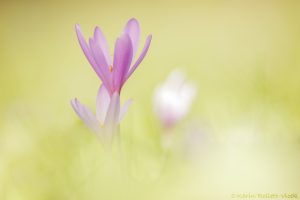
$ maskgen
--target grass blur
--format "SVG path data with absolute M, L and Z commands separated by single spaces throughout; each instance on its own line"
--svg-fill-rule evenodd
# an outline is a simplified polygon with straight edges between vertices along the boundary
M 182 1 L 77 1 L 13 1 L 0 1 L 0 83 L 1 87 L 0 110 L 0 199 L 7 200 L 71 199 L 153 199 L 164 200 L 230 199 L 231 194 L 243 192 L 252 193 L 300 193 L 300 42 L 300 2 L 295 0 L 237 1 L 233 0 L 195 1 L 190 0 Z M 114 41 L 130 17 L 136 17 L 142 26 L 142 44 L 149 32 L 154 35 L 148 55 L 123 88 L 122 101 L 132 97 L 134 102 L 122 123 L 121 144 L 123 151 L 121 155 L 115 151 L 108 159 L 101 145 L 77 117 L 68 102 L 75 96 L 94 110 L 96 93 L 100 82 L 85 58 L 79 46 L 74 29 L 75 22 L 80 24 L 86 37 L 92 34 L 94 26 L 100 26 L 108 39 L 112 51 Z M 174 129 L 174 146 L 167 154 L 160 145 L 161 128 L 152 110 L 152 97 L 154 89 L 175 68 L 182 68 L 199 87 L 199 94 L 188 117 Z M 195 138 L 189 133 L 201 134 Z

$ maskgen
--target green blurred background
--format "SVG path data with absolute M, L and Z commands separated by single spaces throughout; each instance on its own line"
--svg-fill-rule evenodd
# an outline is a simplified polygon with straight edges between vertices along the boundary
M 165 1 L 133 1 L 67 1 L 21 1 L 0 1 L 0 88 L 0 200 L 105 199 L 109 200 L 120 199 L 196 200 L 203 199 L 233 199 L 232 194 L 241 193 L 300 193 L 300 2 L 296 0 L 261 0 Z M 121 125 L 121 139 L 122 153 L 107 154 L 95 136 L 91 134 L 75 114 L 70 105 L 70 99 L 77 97 L 91 108 L 95 109 L 95 97 L 100 81 L 86 60 L 79 46 L 74 29 L 75 22 L 80 24 L 86 37 L 91 36 L 95 25 L 101 26 L 112 49 L 115 40 L 130 17 L 138 18 L 142 29 L 142 44 L 148 34 L 152 32 L 153 38 L 148 55 L 123 88 L 122 101 L 132 97 L 134 102 Z M 162 131 L 152 109 L 153 91 L 174 68 L 182 68 L 197 85 L 199 93 L 190 113 L 174 130 L 174 147 L 166 152 L 160 145 Z M 201 139 L 191 149 L 186 140 L 191 124 L 201 130 Z

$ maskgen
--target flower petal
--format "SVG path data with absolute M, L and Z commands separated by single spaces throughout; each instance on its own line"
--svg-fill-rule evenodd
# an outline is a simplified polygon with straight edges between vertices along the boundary
M 112 62 L 111 57 L 109 51 L 109 47 L 106 39 L 103 33 L 99 27 L 96 27 L 94 33 L 94 38 L 96 42 L 100 47 L 106 59 L 106 61 L 108 65 L 112 65 Z
M 187 110 L 189 110 L 191 105 L 195 98 L 197 93 L 197 88 L 195 84 L 191 82 L 186 82 L 181 88 L 179 93 L 180 97 L 182 100 L 182 102 L 186 102 L 185 103 Z
M 89 108 L 80 103 L 76 98 L 72 100 L 71 99 L 71 104 L 74 110 L 81 119 L 83 120 L 87 127 L 91 129 L 94 133 L 99 134 L 100 128 L 100 126 L 96 118 L 93 113 L 89 110 Z
M 126 75 L 126 77 L 123 81 L 123 83 L 128 79 L 138 66 L 141 63 L 145 56 L 150 46 L 151 41 L 152 39 L 152 35 L 149 35 L 146 40 L 144 47 L 139 57 L 135 63 L 130 69 Z
M 112 94 L 111 100 L 107 112 L 105 120 L 105 127 L 107 134 L 111 134 L 110 135 L 114 134 L 117 130 L 117 129 L 119 122 L 120 104 L 120 97 L 118 93 L 116 92 Z
M 102 81 L 104 80 L 104 77 L 101 71 L 94 58 L 90 48 L 89 47 L 84 38 L 82 34 L 80 26 L 77 23 L 75 27 L 79 43 L 86 57 L 90 64 L 93 68 L 94 70 Z
M 101 85 L 99 89 L 96 101 L 96 113 L 98 121 L 103 125 L 104 123 L 105 118 L 107 113 L 110 101 L 110 97 L 109 93 L 104 85 Z
M 132 42 L 133 52 L 133 57 L 134 57 L 138 48 L 140 36 L 140 27 L 138 22 L 135 18 L 131 18 L 127 23 L 124 29 L 124 32 L 128 34 Z
M 113 67 L 114 86 L 116 91 L 120 92 L 123 83 L 126 75 L 130 66 L 132 59 L 132 46 L 130 38 L 128 34 L 124 33 L 118 38 L 116 42 L 115 49 Z
M 178 94 L 184 84 L 185 84 L 186 80 L 186 75 L 182 70 L 178 69 L 174 69 L 169 75 L 163 85 L 163 86 L 166 90 L 173 91 Z
M 119 118 L 119 122 L 123 119 L 129 107 L 132 103 L 133 102 L 132 99 L 128 99 L 130 100 L 127 100 L 123 106 L 120 111 Z
M 103 78 L 101 78 L 102 81 L 107 88 L 110 89 L 112 85 L 111 84 L 111 74 L 109 71 L 109 67 L 105 57 L 102 50 L 99 45 L 94 39 L 90 38 L 89 41 L 90 46 L 92 55 L 93 55 L 94 59 Z

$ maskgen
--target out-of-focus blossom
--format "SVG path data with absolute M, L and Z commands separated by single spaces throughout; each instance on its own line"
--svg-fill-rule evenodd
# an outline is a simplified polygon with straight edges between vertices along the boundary
M 87 127 L 91 129 L 100 139 L 101 141 L 106 142 L 111 142 L 114 134 L 118 132 L 119 124 L 126 112 L 132 101 L 130 100 L 127 101 L 121 109 L 120 106 L 120 98 L 118 93 L 116 91 L 111 97 L 104 85 L 101 85 L 97 95 L 96 104 L 96 116 L 91 112 L 89 108 L 79 102 L 76 98 L 70 101 L 73 108 L 79 117 L 83 120 Z
M 196 95 L 196 86 L 186 80 L 185 75 L 183 72 L 177 69 L 172 72 L 164 83 L 156 88 L 154 96 L 154 110 L 160 121 L 165 128 L 170 128 L 182 119 L 189 111 L 192 103 Z
M 129 20 L 124 29 L 122 33 L 117 39 L 115 44 L 113 62 L 110 55 L 109 48 L 105 37 L 100 28 L 96 27 L 94 31 L 94 36 L 90 38 L 88 44 L 84 38 L 80 27 L 77 23 L 76 28 L 77 36 L 81 47 L 87 59 L 99 77 L 111 96 L 116 92 L 120 94 L 123 85 L 135 70 L 144 58 L 149 48 L 152 37 L 150 34 L 147 38 L 144 47 L 141 53 L 133 65 L 132 66 L 132 62 L 136 54 L 138 48 L 140 36 L 140 28 L 139 24 L 137 20 L 133 18 Z

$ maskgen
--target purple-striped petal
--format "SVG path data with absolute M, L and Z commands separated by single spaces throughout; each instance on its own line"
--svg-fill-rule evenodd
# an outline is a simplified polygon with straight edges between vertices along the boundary
M 132 103 L 133 102 L 132 99 L 128 99 L 130 100 L 127 100 L 123 106 L 120 111 L 119 118 L 119 122 L 121 122 L 121 121 L 124 117 L 129 107 Z
M 96 118 L 92 112 L 91 112 L 89 108 L 82 104 L 76 99 L 72 99 L 74 100 L 71 100 L 71 104 L 74 110 L 77 114 L 84 122 L 87 127 L 91 129 L 94 133 L 99 134 L 100 128 L 100 126 Z
M 96 101 L 96 114 L 98 121 L 102 124 L 100 125 L 104 125 L 105 118 L 108 110 L 110 101 L 110 97 L 109 93 L 105 87 L 104 85 L 101 85 L 99 89 Z
M 103 33 L 99 27 L 96 27 L 94 33 L 94 39 L 97 45 L 99 45 L 99 46 L 103 53 L 105 57 L 106 61 L 106 62 L 109 66 L 113 64 L 112 63 L 111 57 L 109 51 L 109 47 L 106 39 Z
M 77 23 L 75 27 L 79 43 L 86 57 L 90 64 L 93 68 L 94 70 L 102 81 L 104 80 L 104 77 L 95 60 L 92 53 L 90 48 L 86 42 L 82 34 L 80 26 Z
M 131 75 L 142 61 L 144 58 L 150 46 L 151 41 L 152 37 L 152 35 L 149 35 L 146 40 L 144 47 L 139 57 L 135 63 L 130 69 L 127 73 L 125 78 L 122 83 L 123 84 Z
M 117 40 L 115 46 L 114 60 L 113 65 L 113 69 L 114 85 L 115 91 L 120 92 L 121 88 L 122 88 L 122 84 L 129 69 L 132 59 L 132 46 L 130 38 L 128 34 L 124 33 Z
M 138 48 L 140 36 L 140 27 L 138 22 L 135 18 L 131 18 L 127 23 L 124 29 L 124 32 L 128 34 L 132 42 L 133 53 L 133 57 L 134 57 Z

